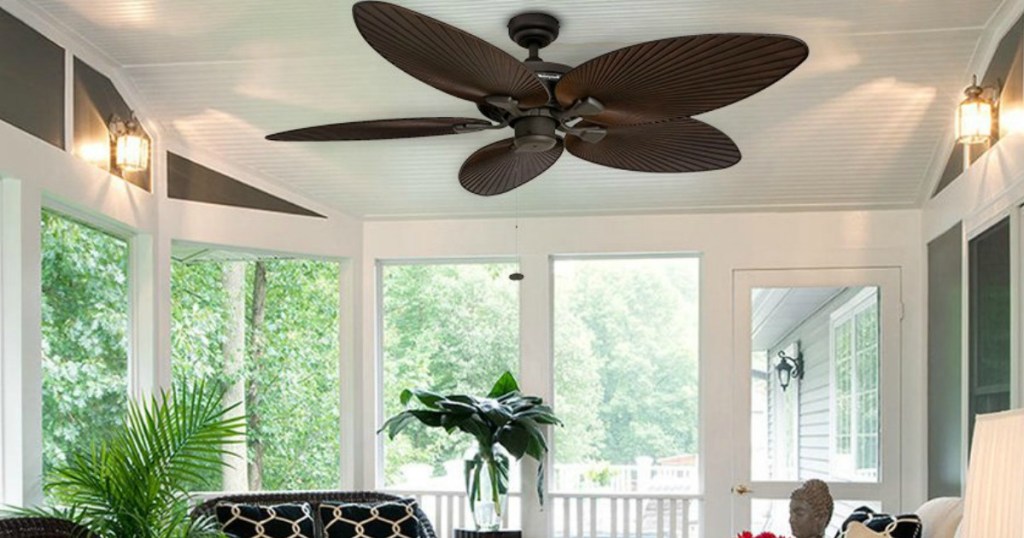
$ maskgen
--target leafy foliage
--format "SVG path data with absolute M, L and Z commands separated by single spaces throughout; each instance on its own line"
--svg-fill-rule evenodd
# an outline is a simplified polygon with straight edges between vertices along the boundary
M 696 259 L 625 259 L 621 260 L 568 260 L 555 262 L 555 407 L 568 425 L 558 436 L 557 462 L 600 461 L 627 465 L 640 456 L 664 457 L 697 451 L 698 409 L 698 368 L 697 353 L 698 279 Z
M 493 497 L 496 504 L 499 493 L 506 493 L 508 485 L 508 467 L 506 461 L 496 465 L 492 447 L 500 445 L 517 460 L 527 455 L 540 462 L 537 489 L 539 497 L 543 501 L 543 458 L 549 449 L 542 430 L 542 425 L 561 425 L 561 421 L 556 417 L 550 407 L 543 404 L 542 398 L 522 395 L 513 374 L 505 371 L 485 397 L 458 394 L 444 395 L 424 389 L 407 389 L 402 392 L 400 400 L 406 409 L 388 419 L 379 431 L 386 431 L 391 439 L 417 421 L 429 427 L 443 429 L 449 434 L 459 430 L 472 436 L 478 445 L 480 461 L 469 470 L 476 476 L 467 478 L 473 489 L 469 492 L 471 506 L 480 493 L 477 489 L 480 483 L 479 474 L 484 466 L 491 475 L 490 482 L 494 486 Z M 407 408 L 414 399 L 419 402 L 422 408 Z
M 466 263 L 438 265 L 388 265 L 383 268 L 383 402 L 385 415 L 390 416 L 402 411 L 401 392 L 409 386 L 429 387 L 436 392 L 465 392 L 485 394 L 502 371 L 517 371 L 519 359 L 518 326 L 519 314 L 518 285 L 507 278 L 515 265 Z M 418 422 L 409 426 L 404 435 L 386 442 L 384 475 L 387 486 L 399 482 L 400 468 L 409 462 L 428 463 L 438 472 L 445 461 L 460 460 L 470 444 L 465 437 L 445 435 L 444 431 L 424 427 Z
M 101 538 L 177 538 L 218 535 L 214 521 L 190 518 L 187 485 L 219 471 L 224 462 L 222 446 L 237 439 L 242 434 L 243 418 L 228 418 L 228 410 L 221 405 L 222 393 L 200 385 L 194 386 L 182 385 L 172 392 L 164 392 L 144 403 L 130 402 L 125 426 L 110 437 L 89 448 L 70 452 L 66 463 L 53 466 L 45 477 L 43 486 L 58 508 L 44 508 L 19 511 L 19 515 L 41 515 L 68 519 L 82 525 Z
M 556 463 L 632 464 L 639 455 L 660 458 L 696 452 L 698 425 L 698 262 L 693 259 L 656 258 L 612 260 L 560 260 L 555 263 L 554 406 L 566 425 L 557 431 Z M 518 285 L 506 278 L 515 265 L 462 263 L 384 266 L 383 275 L 384 416 L 401 412 L 400 392 L 407 386 L 430 387 L 434 392 L 486 393 L 490 379 L 518 365 Z M 399 483 L 399 469 L 403 464 L 427 461 L 439 472 L 442 462 L 461 459 L 466 447 L 465 437 L 445 436 L 443 431 L 414 422 L 397 438 L 386 443 L 385 476 L 387 485 Z
M 78 448 L 91 446 L 120 428 L 127 409 L 128 247 L 126 242 L 93 228 L 45 210 L 41 218 L 43 395 L 43 453 L 44 471 L 67 462 L 68 453 Z
M 228 323 L 232 321 L 231 305 L 222 281 L 227 262 L 206 261 L 190 263 L 174 262 L 172 269 L 172 364 L 175 383 L 200 380 L 226 387 L 236 382 L 257 380 L 258 400 L 246 402 L 246 413 L 260 418 L 257 426 L 250 425 L 246 435 L 251 454 L 253 445 L 258 442 L 263 445 L 262 486 L 268 490 L 336 488 L 339 482 L 340 445 L 339 440 L 340 407 L 338 327 L 339 305 L 339 271 L 337 263 L 313 260 L 265 260 L 267 280 L 264 328 L 256 335 L 249 319 L 247 323 L 246 366 L 235 378 L 225 374 L 224 347 Z M 246 262 L 246 313 L 251 307 L 255 262 Z M 220 476 L 213 476 L 196 485 L 197 489 L 221 489 Z M 252 359 L 255 338 L 260 338 L 261 350 L 258 361 Z

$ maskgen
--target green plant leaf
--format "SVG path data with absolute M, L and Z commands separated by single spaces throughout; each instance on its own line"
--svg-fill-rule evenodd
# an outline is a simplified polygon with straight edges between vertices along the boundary
M 240 441 L 244 417 L 229 417 L 230 408 L 220 405 L 224 394 L 201 385 L 183 385 L 171 392 L 163 392 L 143 402 L 131 401 L 123 430 L 99 444 L 70 454 L 66 463 L 53 467 L 44 478 L 44 488 L 58 506 L 68 507 L 65 511 L 52 514 L 82 525 L 99 537 L 183 538 L 216 531 L 209 520 L 195 521 L 190 520 L 186 485 L 198 477 L 219 472 L 225 464 L 223 445 Z
M 388 433 L 389 438 L 393 439 L 396 435 L 406 428 L 412 422 L 417 419 L 410 411 L 404 411 L 388 419 L 377 432 L 378 434 L 386 429 Z
M 481 404 L 478 411 L 497 429 L 502 427 L 513 419 L 512 413 L 495 400 L 489 399 L 485 399 Z
M 425 406 L 432 409 L 437 409 L 439 403 L 445 399 L 444 396 L 434 392 L 420 389 L 414 389 L 408 390 L 403 392 L 403 396 L 405 392 L 410 392 L 419 401 Z M 409 402 L 407 400 L 402 402 L 404 406 Z
M 514 458 L 519 459 L 528 455 L 542 463 L 548 448 L 542 425 L 562 425 L 551 409 L 538 397 L 521 395 L 517 382 L 510 372 L 505 372 L 499 378 L 488 395 L 482 398 L 464 394 L 441 395 L 435 392 L 418 389 L 409 389 L 401 393 L 400 399 L 405 407 L 415 398 L 426 409 L 407 409 L 388 419 L 381 428 L 393 437 L 414 420 L 418 421 L 429 427 L 440 427 L 451 433 L 457 430 L 471 435 L 487 457 L 478 456 L 474 459 L 466 461 L 466 483 L 471 509 L 484 492 L 480 491 L 481 472 L 487 472 L 493 488 L 487 494 L 495 498 L 500 493 L 508 493 L 508 458 L 503 454 L 490 456 L 490 447 L 498 443 Z M 538 470 L 539 488 L 543 488 L 543 465 Z
M 436 408 L 438 408 L 448 412 L 466 415 L 478 412 L 479 408 L 473 405 L 448 399 L 441 399 L 436 402 Z
M 519 386 L 511 372 L 505 371 L 499 378 L 487 396 L 489 398 L 497 398 L 510 393 L 519 391 Z
M 406 411 L 426 426 L 431 427 L 442 427 L 442 419 L 446 414 L 442 411 L 423 410 L 417 409 L 414 409 Z
M 513 424 L 504 427 L 499 432 L 497 436 L 498 441 L 511 455 L 517 459 L 521 459 L 525 454 L 530 440 L 529 434 L 519 425 Z
M 407 406 L 411 400 L 413 396 L 412 390 L 408 389 L 404 389 L 400 394 L 399 398 L 400 402 L 403 407 Z

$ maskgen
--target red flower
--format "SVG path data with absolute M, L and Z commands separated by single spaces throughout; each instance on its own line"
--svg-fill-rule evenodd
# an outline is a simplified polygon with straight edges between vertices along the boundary
M 744 531 L 739 533 L 736 538 L 787 538 L 783 535 L 777 535 L 771 532 L 761 532 L 755 536 L 751 531 Z

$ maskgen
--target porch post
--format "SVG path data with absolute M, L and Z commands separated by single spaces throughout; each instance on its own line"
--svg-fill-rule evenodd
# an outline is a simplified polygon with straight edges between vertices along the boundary
M 553 403 L 553 361 L 552 286 L 550 261 L 545 253 L 520 256 L 520 270 L 526 277 L 520 284 L 520 384 L 524 393 L 540 396 L 548 403 Z M 540 506 L 536 490 L 536 480 L 537 466 L 532 459 L 524 458 L 521 468 L 522 500 L 522 529 L 524 538 L 547 538 L 551 536 L 553 505 L 545 492 L 545 507 Z M 550 479 L 553 472 L 553 459 L 550 452 L 544 465 Z M 547 432 L 549 443 L 553 449 L 552 428 L 548 427 Z
M 42 500 L 41 482 L 42 464 L 42 378 L 41 343 L 41 241 L 40 237 L 41 193 L 38 187 L 29 182 L 3 178 L 0 182 L 0 279 L 0 323 L 2 327 L 0 352 L 0 381 L 2 404 L 0 419 L 0 453 L 2 457 L 2 502 L 7 505 L 24 506 L 39 504 Z

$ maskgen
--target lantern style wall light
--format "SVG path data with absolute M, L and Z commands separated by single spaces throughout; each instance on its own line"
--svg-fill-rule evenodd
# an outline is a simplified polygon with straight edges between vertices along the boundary
M 964 90 L 965 98 L 958 106 L 956 117 L 956 136 L 958 142 L 965 145 L 985 143 L 990 143 L 993 139 L 995 119 L 995 105 L 994 100 L 984 96 L 987 89 L 978 85 L 976 74 L 972 80 L 972 84 Z
M 780 386 L 784 392 L 787 389 L 793 379 L 799 380 L 804 377 L 804 360 L 801 352 L 797 348 L 796 357 L 791 357 L 786 355 L 785 351 L 778 351 L 779 363 L 774 367 L 779 379 Z
M 122 172 L 135 172 L 145 170 L 149 165 L 150 142 L 147 137 L 133 113 L 127 121 L 120 119 L 117 115 L 112 116 L 109 125 L 113 155 L 114 166 Z

